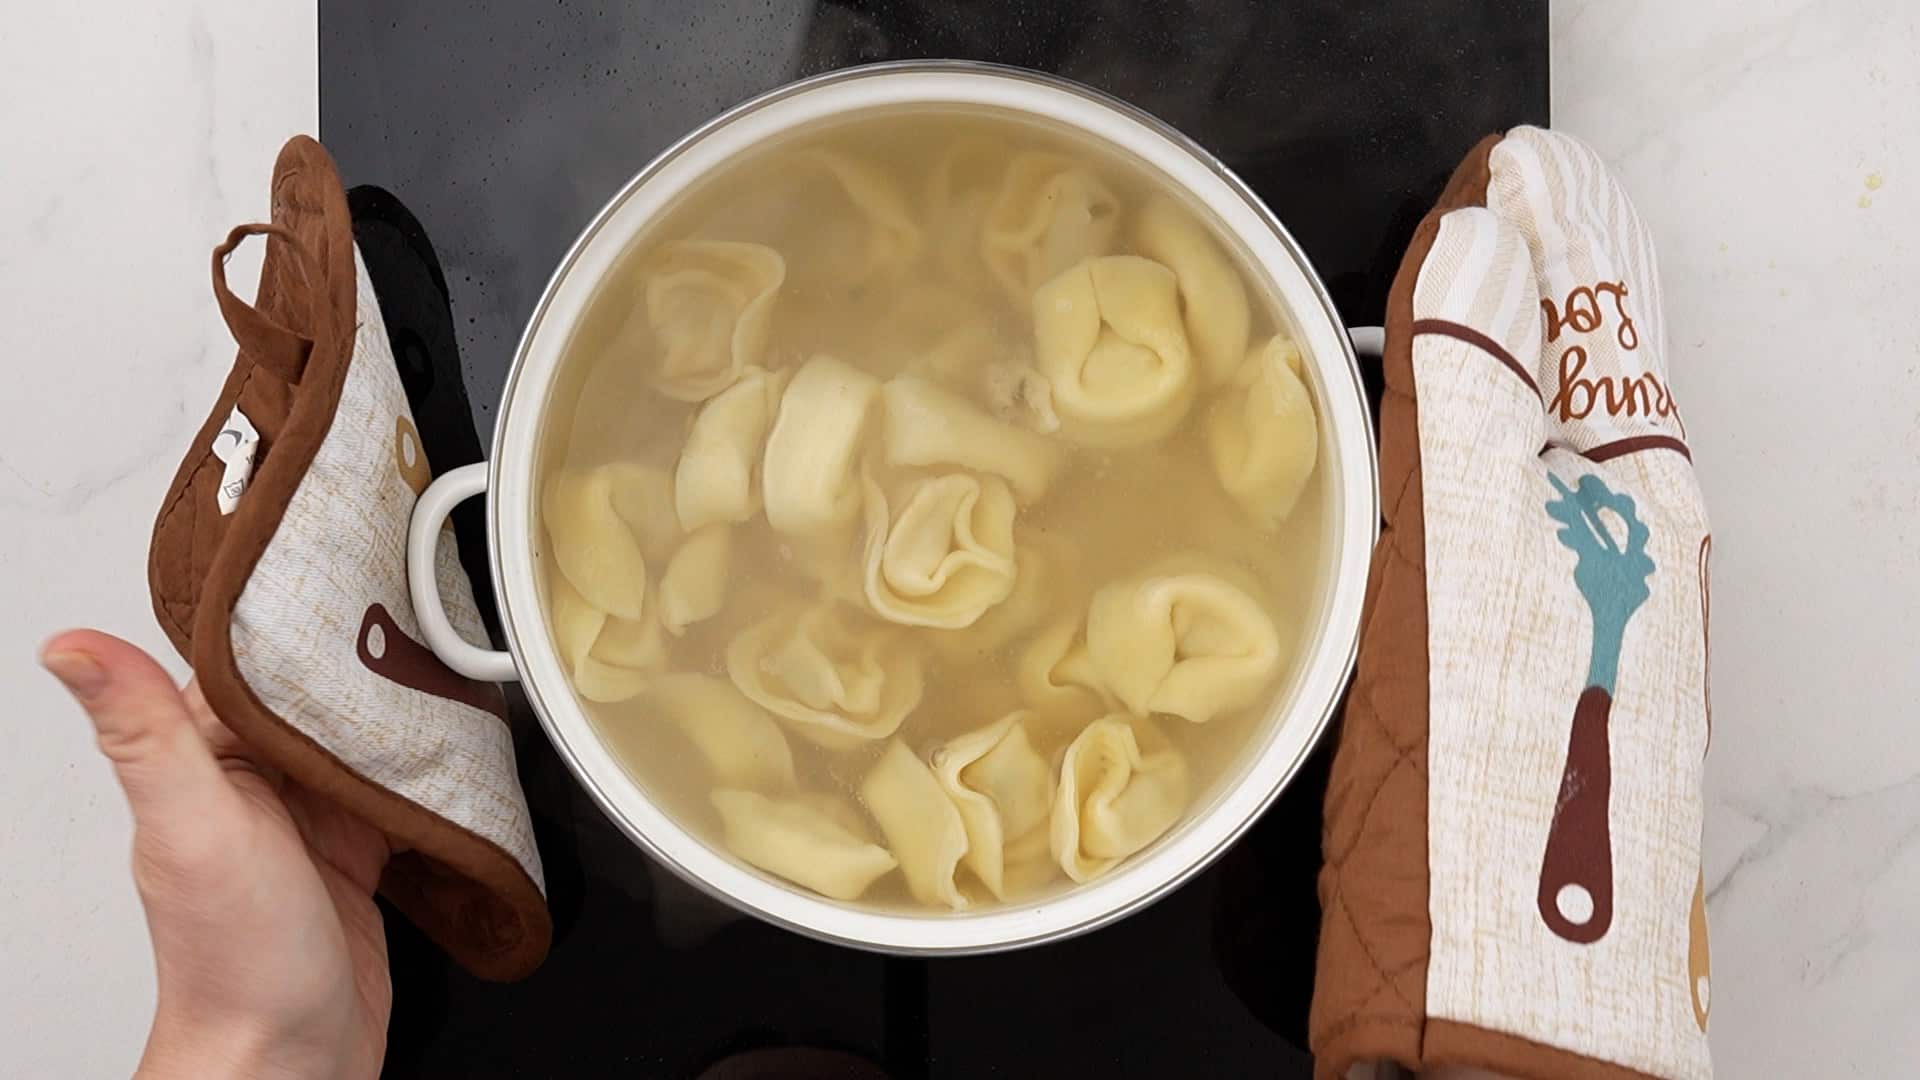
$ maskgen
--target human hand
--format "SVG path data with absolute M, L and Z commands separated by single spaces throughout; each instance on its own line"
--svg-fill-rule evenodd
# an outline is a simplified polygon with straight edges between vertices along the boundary
M 195 682 L 180 690 L 153 659 L 128 642 L 95 631 L 79 630 L 57 635 L 43 648 L 41 660 L 85 708 L 129 802 L 134 819 L 133 874 L 149 924 L 157 969 L 158 1005 L 138 1077 L 355 1077 L 377 1075 L 384 1052 L 391 997 L 384 930 L 372 894 L 391 850 L 384 836 L 370 825 L 261 764 L 209 709 Z

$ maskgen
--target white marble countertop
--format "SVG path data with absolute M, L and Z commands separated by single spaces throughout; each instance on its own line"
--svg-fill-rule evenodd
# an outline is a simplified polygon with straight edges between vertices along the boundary
M 1712 1045 L 1724 1076 L 1907 1075 L 1920 1055 L 1911 1009 L 1920 982 L 1920 736 L 1911 725 L 1920 687 L 1913 613 L 1920 608 L 1920 74 L 1920 15 L 1908 0 L 1589 0 L 1555 5 L 1552 50 L 1555 126 L 1586 138 L 1620 169 L 1658 240 L 1674 338 L 1672 383 L 1686 411 L 1715 527 L 1714 742 L 1708 765 L 1708 876 L 1714 962 Z M 284 137 L 317 127 L 316 18 L 307 5 L 198 0 L 169 5 L 37 5 L 15 12 L 1 41 L 0 291 L 9 307 L 0 342 L 14 373 L 0 401 L 0 670 L 12 704 L 0 779 L 0 1075 L 89 1076 L 123 1073 L 137 1056 L 154 991 L 145 933 L 127 868 L 128 814 L 82 718 L 31 661 L 41 638 L 66 624 L 98 624 L 170 655 L 147 607 L 143 555 L 156 503 L 233 350 L 206 292 L 206 252 L 231 223 L 265 216 L 263 177 Z

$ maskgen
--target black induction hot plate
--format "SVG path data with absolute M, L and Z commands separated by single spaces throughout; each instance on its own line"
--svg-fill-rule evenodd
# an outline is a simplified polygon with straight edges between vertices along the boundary
M 431 4 L 320 0 L 321 138 L 356 191 L 356 227 L 437 469 L 479 457 L 514 344 L 556 261 L 603 202 L 657 151 L 716 112 L 765 89 L 820 71 L 879 60 L 941 56 L 989 60 L 1055 72 L 1113 93 L 1161 116 L 1219 155 L 1273 207 L 1315 262 L 1349 324 L 1377 323 L 1405 240 L 1457 161 L 1482 134 L 1547 119 L 1547 4 L 1520 0 L 1252 2 L 1221 0 L 965 3 L 764 0 Z M 1315 894 L 1326 748 L 1221 863 L 1145 912 L 1074 941 L 1000 956 L 940 961 L 898 960 L 822 944 L 732 914 L 652 865 L 585 798 L 523 707 L 513 714 L 521 766 L 545 862 L 557 936 L 547 965 L 521 984 L 482 984 L 452 966 L 404 920 L 389 916 L 395 998 L 387 1072 L 395 1076 L 833 1076 L 954 1077 L 1065 1075 L 1184 1077 L 1310 1075 L 1304 1040 L 1319 914 Z M 461 525 L 463 554 L 476 571 L 484 560 L 471 503 Z

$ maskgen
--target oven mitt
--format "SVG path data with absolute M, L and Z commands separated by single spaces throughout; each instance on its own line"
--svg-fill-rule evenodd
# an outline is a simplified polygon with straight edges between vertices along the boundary
M 385 896 L 474 975 L 498 980 L 524 976 L 543 959 L 552 935 L 541 870 L 499 689 L 455 675 L 424 647 L 409 599 L 404 553 L 411 509 L 432 477 L 367 273 L 354 247 L 348 203 L 330 158 L 317 141 L 297 136 L 279 154 L 273 175 L 271 224 L 240 226 L 213 252 L 213 293 L 239 348 L 234 367 L 171 485 L 155 525 L 148 569 L 154 609 L 163 629 L 192 667 L 213 710 L 272 766 L 382 828 L 395 847 L 379 887 Z M 455 627 L 477 642 L 486 637 L 449 533 L 437 554 L 440 592 Z M 251 306 L 236 298 L 225 283 L 225 258 L 249 235 L 267 238 L 257 295 Z
M 1682 421 L 1668 386 L 1666 329 L 1651 237 L 1616 180 L 1590 148 L 1557 133 L 1524 127 L 1476 146 L 1416 232 L 1389 295 L 1381 415 L 1381 481 L 1386 527 L 1375 553 L 1360 652 L 1327 794 L 1321 893 L 1323 916 L 1310 1035 L 1319 1077 L 1369 1076 L 1372 1064 L 1475 1066 L 1520 1078 L 1708 1078 L 1708 953 L 1701 871 L 1702 769 L 1708 738 L 1708 525 Z

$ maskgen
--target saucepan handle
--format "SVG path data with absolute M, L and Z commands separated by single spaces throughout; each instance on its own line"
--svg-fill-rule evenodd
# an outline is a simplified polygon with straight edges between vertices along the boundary
M 445 522 L 455 506 L 469 498 L 484 493 L 489 485 L 487 463 L 479 462 L 455 468 L 436 478 L 418 498 L 410 522 L 407 549 L 407 569 L 410 598 L 426 645 L 447 667 L 468 678 L 493 682 L 517 681 L 517 671 L 511 654 L 474 645 L 461 636 L 448 619 L 441 599 L 436 568 L 436 555 Z
M 1384 328 L 1379 326 L 1347 327 L 1347 332 L 1357 355 L 1377 359 L 1383 355 L 1384 347 Z

